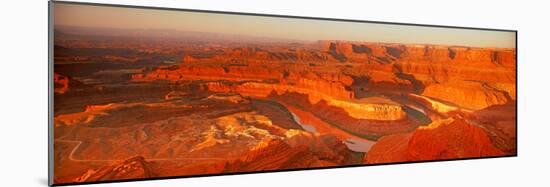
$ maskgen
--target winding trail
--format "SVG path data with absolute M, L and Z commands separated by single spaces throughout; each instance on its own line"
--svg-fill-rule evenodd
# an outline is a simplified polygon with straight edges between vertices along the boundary
M 82 141 L 68 140 L 64 140 L 56 139 L 55 141 L 59 142 L 70 143 L 76 143 L 76 145 L 71 151 L 68 157 L 70 161 L 81 162 L 117 162 L 124 161 L 124 159 L 78 159 L 74 156 L 76 151 L 83 142 Z M 183 158 L 145 158 L 146 161 L 167 161 L 186 160 L 227 160 L 238 159 L 236 158 L 230 158 L 210 157 L 187 157 Z
M 84 141 L 70 140 L 65 140 L 64 138 L 68 136 L 73 133 L 73 132 L 77 127 L 78 126 L 74 126 L 67 134 L 59 138 L 55 139 L 54 138 L 54 142 L 58 142 L 76 144 L 76 145 L 71 151 L 68 156 L 68 159 L 75 162 L 120 162 L 126 160 L 124 159 L 79 159 L 74 157 L 75 153 L 83 142 Z M 147 161 L 166 161 L 185 160 L 225 160 L 238 159 L 236 158 L 230 158 L 210 157 L 188 157 L 184 158 L 143 158 Z

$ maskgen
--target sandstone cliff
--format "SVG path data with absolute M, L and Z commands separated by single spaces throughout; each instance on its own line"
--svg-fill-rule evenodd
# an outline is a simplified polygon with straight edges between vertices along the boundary
M 465 158 L 471 158 L 493 156 L 503 156 L 505 153 L 495 147 L 486 133 L 482 128 L 476 126 L 461 118 L 454 117 L 434 122 L 427 127 L 420 127 L 415 131 L 410 133 L 390 135 L 381 138 L 365 156 L 365 163 L 384 163 L 413 161 L 432 160 L 439 160 Z
M 439 99 L 450 102 L 467 109 L 479 110 L 493 105 L 501 105 L 508 102 L 512 99 L 508 94 L 508 92 L 502 91 L 485 84 L 479 82 L 467 81 L 459 81 L 457 82 L 450 82 L 439 84 L 432 84 L 426 87 L 422 95 L 430 97 Z

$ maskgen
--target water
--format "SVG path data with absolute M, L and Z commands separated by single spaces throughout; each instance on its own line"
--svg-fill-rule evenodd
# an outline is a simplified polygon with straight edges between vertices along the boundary
M 349 138 L 345 141 L 342 142 L 347 146 L 348 150 L 349 149 L 352 151 L 357 152 L 361 152 L 365 153 L 368 152 L 375 143 L 374 141 L 362 140 L 351 138 Z
M 301 119 L 296 115 L 292 112 L 290 112 L 292 116 L 294 121 L 298 124 L 305 130 L 312 133 L 317 133 L 316 128 L 314 126 L 307 124 L 302 123 Z
M 344 141 L 343 142 L 349 150 L 356 152 L 360 152 L 364 153 L 368 152 L 375 143 L 374 141 L 358 139 L 356 138 L 349 138 Z M 298 124 L 305 130 L 312 133 L 317 133 L 316 128 L 312 125 L 306 124 L 301 121 L 300 117 L 295 114 L 292 112 L 290 112 L 292 116 L 294 121 Z

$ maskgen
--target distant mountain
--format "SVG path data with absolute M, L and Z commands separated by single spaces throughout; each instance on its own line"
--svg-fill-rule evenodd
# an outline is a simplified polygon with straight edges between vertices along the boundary
M 269 37 L 264 37 L 233 34 L 215 33 L 207 32 L 185 31 L 170 29 L 132 29 L 110 28 L 105 28 L 83 27 L 74 26 L 56 25 L 54 28 L 55 37 L 68 37 L 72 38 L 76 36 L 80 37 L 85 36 L 91 37 L 96 36 L 126 38 L 142 38 L 182 40 L 200 42 L 208 42 L 212 41 L 219 42 L 237 42 L 241 43 L 254 42 L 282 42 L 287 43 L 294 42 L 303 43 L 307 41 Z

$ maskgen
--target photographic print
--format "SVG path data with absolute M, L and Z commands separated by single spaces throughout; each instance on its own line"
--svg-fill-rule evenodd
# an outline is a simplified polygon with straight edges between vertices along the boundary
M 362 21 L 265 15 L 59 2 L 51 2 L 50 7 L 50 25 L 52 118 L 50 128 L 52 180 L 54 185 L 92 183 L 181 177 L 311 169 L 511 156 L 517 155 L 516 118 L 516 31 L 402 24 Z

